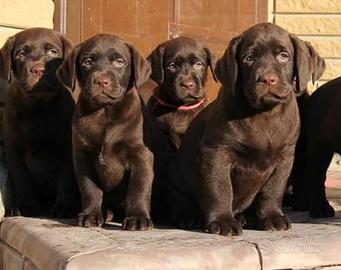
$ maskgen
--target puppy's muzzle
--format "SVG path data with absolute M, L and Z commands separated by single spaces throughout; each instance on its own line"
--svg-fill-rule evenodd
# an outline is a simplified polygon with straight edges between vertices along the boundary
M 112 78 L 106 74 L 100 74 L 94 78 L 93 83 L 94 86 L 97 87 L 100 93 L 105 95 L 111 98 L 118 98 L 121 96 L 122 92 L 120 88 L 113 84 Z
M 272 73 L 268 73 L 258 77 L 257 83 L 262 83 L 268 86 L 269 87 L 273 87 L 277 85 L 279 80 L 278 76 L 276 74 Z
M 29 72 L 31 73 L 34 78 L 39 80 L 44 74 L 46 70 L 45 68 L 45 64 L 40 62 L 33 65 L 33 66 L 29 68 Z
M 181 87 L 189 91 L 193 90 L 196 86 L 196 84 L 194 80 L 185 80 L 180 82 L 180 87 Z

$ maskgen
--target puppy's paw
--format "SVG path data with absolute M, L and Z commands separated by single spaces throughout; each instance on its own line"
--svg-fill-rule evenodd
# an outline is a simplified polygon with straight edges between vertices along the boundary
M 103 215 L 101 209 L 95 209 L 90 212 L 83 212 L 78 214 L 78 216 L 77 221 L 79 226 L 90 228 L 88 227 L 94 227 L 101 226 L 104 224 L 104 220 Z
M 313 218 L 321 218 L 330 217 L 334 217 L 335 213 L 335 211 L 333 207 L 331 206 L 327 200 L 324 200 L 317 203 L 313 203 L 310 209 L 310 216 Z
M 142 217 L 128 217 L 123 220 L 122 227 L 123 230 L 127 230 L 132 231 L 137 230 L 142 231 L 146 230 L 150 230 L 153 228 L 153 224 L 151 219 L 150 218 Z
M 287 230 L 292 227 L 291 226 L 285 215 L 275 214 L 261 219 L 259 219 L 258 224 L 258 228 L 262 230 L 269 231 L 276 231 Z
M 224 236 L 231 235 L 241 235 L 242 233 L 242 227 L 240 223 L 233 218 L 228 218 L 224 219 L 218 219 L 214 221 L 209 223 L 206 227 L 205 232 L 222 235 Z

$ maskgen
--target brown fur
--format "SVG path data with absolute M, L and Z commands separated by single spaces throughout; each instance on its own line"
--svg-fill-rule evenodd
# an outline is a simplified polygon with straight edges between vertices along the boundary
M 77 81 L 81 90 L 77 104 L 73 122 L 73 150 L 76 175 L 82 196 L 82 211 L 78 216 L 78 225 L 83 226 L 101 226 L 104 222 L 104 211 L 108 208 L 114 210 L 114 215 L 122 208 L 125 212 L 122 228 L 129 230 L 144 230 L 152 228 L 152 222 L 149 216 L 150 200 L 153 177 L 153 155 L 146 146 L 146 135 L 144 129 L 143 111 L 141 101 L 135 88 L 149 77 L 150 71 L 148 63 L 133 47 L 117 37 L 110 35 L 99 34 L 85 41 L 77 47 L 63 64 L 58 73 L 60 78 L 68 88 L 73 90 Z
M 192 120 L 207 104 L 205 86 L 207 78 L 207 72 L 209 68 L 213 71 L 215 66 L 214 58 L 209 49 L 200 42 L 190 38 L 184 37 L 180 37 L 165 42 L 157 46 L 147 58 L 150 63 L 152 68 L 151 79 L 157 84 L 149 82 L 141 87 L 139 91 L 145 101 L 148 110 L 156 119 L 157 126 L 162 130 L 168 140 L 171 147 L 175 150 L 177 150 L 186 131 L 188 126 Z M 182 110 L 180 106 L 190 106 L 199 102 L 204 100 L 201 105 L 194 109 Z M 169 106 L 161 105 L 154 96 L 169 104 Z
M 312 60 L 306 43 L 291 35 L 281 28 L 272 24 L 259 24 L 247 30 L 241 35 L 232 39 L 223 57 L 217 62 L 216 75 L 223 85 L 216 100 L 199 113 L 190 125 L 171 169 L 172 183 L 170 203 L 172 207 L 172 215 L 179 226 L 186 227 L 204 227 L 207 232 L 224 235 L 242 233 L 242 224 L 235 219 L 247 210 L 253 213 L 255 221 L 246 216 L 247 225 L 253 225 L 262 230 L 286 230 L 291 226 L 281 209 L 282 199 L 293 161 L 295 146 L 298 137 L 300 125 L 299 116 L 295 95 L 306 89 L 306 84 L 314 72 L 313 65 L 309 66 Z
M 11 209 L 7 209 L 7 214 L 17 214 L 27 216 L 50 214 L 57 217 L 69 217 L 75 215 L 78 210 L 79 195 L 73 171 L 71 148 L 71 120 L 74 109 L 74 102 L 70 94 L 62 85 L 57 82 L 55 74 L 56 69 L 64 58 L 68 55 L 72 48 L 71 43 L 64 37 L 53 30 L 41 28 L 34 28 L 20 32 L 7 40 L 0 53 L 1 65 L 0 74 L 2 78 L 11 81 L 11 87 L 4 112 L 4 130 L 5 152 L 9 171 L 10 183 L 13 187 L 15 195 L 15 204 Z

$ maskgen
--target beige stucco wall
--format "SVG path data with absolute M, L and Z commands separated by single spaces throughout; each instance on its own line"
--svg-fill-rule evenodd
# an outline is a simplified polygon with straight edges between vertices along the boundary
M 0 0 L 0 46 L 2 46 L 6 39 L 10 36 L 23 29 L 33 27 L 40 27 L 53 28 L 53 16 L 54 4 L 52 0 Z
M 289 31 L 296 34 L 305 40 L 310 41 L 320 54 L 322 56 L 326 59 L 327 67 L 326 71 L 323 76 L 320 84 L 341 75 L 341 0 L 270 0 L 269 7 L 269 20 L 283 27 Z

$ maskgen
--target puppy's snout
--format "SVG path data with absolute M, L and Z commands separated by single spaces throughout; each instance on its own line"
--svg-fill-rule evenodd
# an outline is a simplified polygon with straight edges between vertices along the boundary
M 189 90 L 193 90 L 191 89 L 195 88 L 196 84 L 194 80 L 184 80 L 186 81 L 182 81 L 180 84 L 180 86 L 188 89 Z
M 258 82 L 264 83 L 265 84 L 269 86 L 275 86 L 278 82 L 279 80 L 277 75 L 273 73 L 269 73 L 265 74 L 259 77 Z
M 30 68 L 30 70 L 29 71 L 36 77 L 40 78 L 45 72 L 45 65 L 42 63 L 38 63 L 34 65 Z
M 109 76 L 104 75 L 100 75 L 94 79 L 94 84 L 96 84 L 102 89 L 107 89 L 111 87 L 111 80 L 107 77 Z

